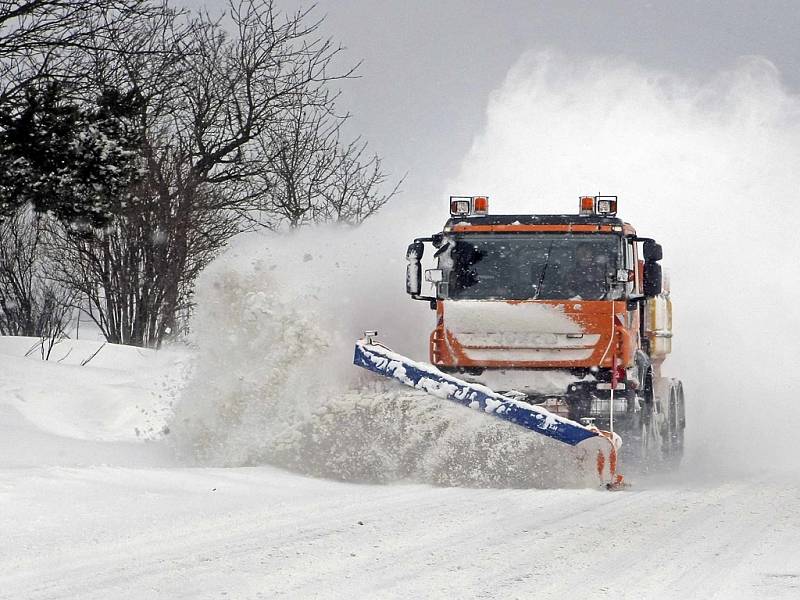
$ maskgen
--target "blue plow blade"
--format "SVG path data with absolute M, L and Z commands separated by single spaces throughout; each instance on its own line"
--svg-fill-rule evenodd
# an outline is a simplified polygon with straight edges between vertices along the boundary
M 540 407 L 516 401 L 479 384 L 467 382 L 442 372 L 430 364 L 416 362 L 391 351 L 383 345 L 360 340 L 355 345 L 354 364 L 365 369 L 398 381 L 408 386 L 454 402 L 504 420 L 567 444 L 584 450 L 587 458 L 596 457 L 597 474 L 610 490 L 622 484 L 622 476 L 616 473 L 616 452 L 621 442 L 619 437 L 556 415 Z

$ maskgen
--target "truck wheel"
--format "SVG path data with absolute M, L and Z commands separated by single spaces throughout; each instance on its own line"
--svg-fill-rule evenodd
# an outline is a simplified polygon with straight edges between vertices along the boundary
M 685 421 L 682 411 L 682 386 L 678 380 L 666 378 L 656 378 L 653 385 L 654 395 L 653 409 L 645 414 L 645 419 L 651 422 L 657 430 L 657 435 L 651 434 L 649 439 L 652 443 L 648 449 L 653 451 L 648 453 L 647 461 L 648 467 L 666 470 L 677 468 L 680 464 L 683 453 L 684 438 L 683 434 Z
M 685 400 L 682 382 L 676 379 L 673 383 L 674 398 L 670 405 L 670 442 L 671 458 L 675 466 L 679 464 L 682 458 L 684 450 L 685 434 Z
M 680 463 L 683 452 L 683 429 L 680 424 L 681 422 L 680 416 L 679 383 L 676 379 L 669 380 L 668 397 L 666 404 L 666 417 L 663 430 L 664 436 L 664 450 L 665 466 L 669 468 L 677 468 Z
M 656 469 L 660 467 L 664 457 L 663 404 L 662 399 L 658 393 L 652 373 L 649 373 L 646 379 L 645 392 L 645 401 L 643 405 L 642 416 L 643 463 L 646 470 Z
M 659 401 L 654 384 L 652 373 L 648 372 L 642 394 L 638 399 L 639 403 L 639 409 L 631 423 L 630 431 L 623 435 L 623 461 L 631 463 L 644 472 L 660 469 L 664 461 L 663 413 L 659 405 Z

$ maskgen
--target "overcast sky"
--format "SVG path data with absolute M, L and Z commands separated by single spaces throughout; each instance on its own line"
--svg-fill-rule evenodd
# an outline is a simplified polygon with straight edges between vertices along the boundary
M 671 0 L 662 2 L 553 0 L 405 0 L 317 0 L 315 14 L 326 17 L 323 32 L 347 46 L 347 55 L 353 62 L 363 60 L 359 80 L 345 83 L 341 106 L 353 113 L 353 131 L 362 132 L 373 148 L 385 157 L 386 167 L 396 175 L 409 171 L 405 194 L 444 194 L 444 180 L 454 172 L 474 136 L 480 132 L 489 93 L 501 83 L 509 68 L 527 50 L 552 49 L 569 56 L 623 56 L 643 65 L 705 78 L 722 69 L 732 67 L 739 56 L 762 55 L 774 63 L 781 72 L 786 85 L 796 92 L 800 87 L 800 0 L 724 1 Z M 213 12 L 227 4 L 220 1 L 182 0 L 191 5 L 206 4 Z M 276 0 L 277 5 L 290 11 L 310 3 L 293 0 Z

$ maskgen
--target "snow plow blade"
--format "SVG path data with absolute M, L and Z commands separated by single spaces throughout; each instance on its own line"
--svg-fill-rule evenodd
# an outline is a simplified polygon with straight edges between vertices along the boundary
M 583 458 L 594 461 L 598 475 L 608 489 L 617 489 L 623 486 L 623 477 L 616 472 L 617 453 L 622 441 L 618 435 L 587 426 L 554 414 L 541 407 L 521 402 L 493 391 L 483 385 L 467 382 L 440 371 L 430 364 L 413 361 L 390 350 L 381 344 L 365 340 L 358 340 L 355 347 L 354 364 L 440 398 L 446 399 L 504 420 L 585 451 Z

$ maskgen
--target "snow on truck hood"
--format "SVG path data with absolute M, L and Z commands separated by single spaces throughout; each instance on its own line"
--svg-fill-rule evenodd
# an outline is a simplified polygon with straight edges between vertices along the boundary
M 510 331 L 525 333 L 583 333 L 583 328 L 566 314 L 562 306 L 531 302 L 510 302 L 474 300 L 460 300 L 445 302 L 447 328 L 454 333 L 471 333 L 482 332 L 489 333 Z
M 444 306 L 444 321 L 446 329 L 456 338 L 468 357 L 475 360 L 584 360 L 590 357 L 596 344 L 600 338 L 599 334 L 587 333 L 583 327 L 566 313 L 563 306 L 533 302 L 513 302 L 465 300 L 446 302 Z M 577 339 L 568 336 L 576 334 L 582 335 Z

